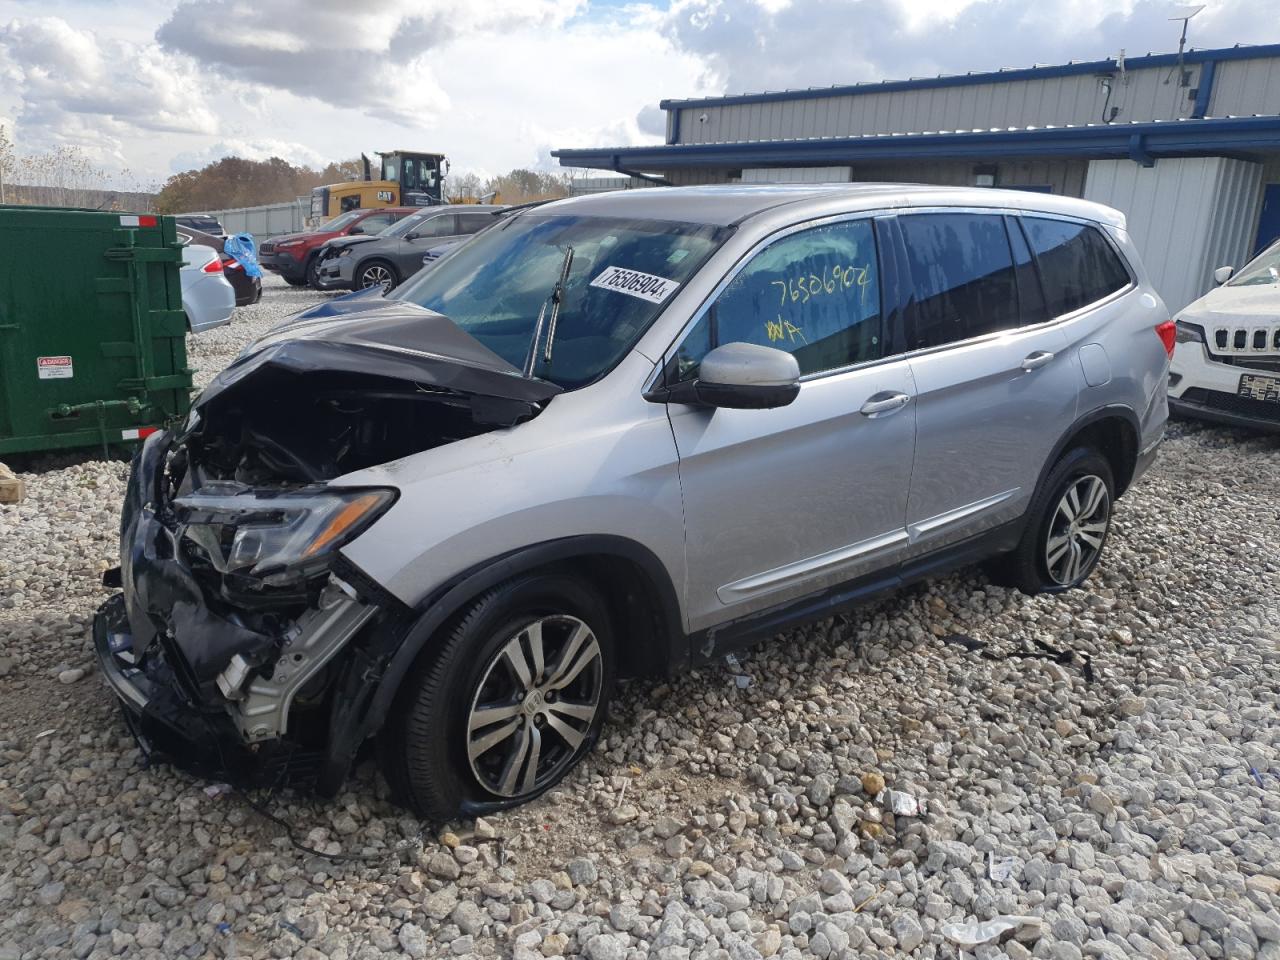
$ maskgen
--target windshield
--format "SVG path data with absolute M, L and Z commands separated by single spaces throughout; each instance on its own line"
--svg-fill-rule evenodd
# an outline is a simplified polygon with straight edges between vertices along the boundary
M 362 211 L 358 210 L 353 210 L 342 214 L 320 225 L 315 229 L 319 232 L 325 232 L 340 231 L 361 215 Z
M 1280 282 L 1280 243 L 1275 243 L 1264 251 L 1252 261 L 1244 266 L 1238 275 L 1228 281 L 1229 286 L 1265 285 Z
M 612 368 L 650 325 L 675 292 L 731 233 L 731 228 L 652 220 L 523 214 L 514 216 L 479 234 L 390 295 L 439 312 L 517 368 L 524 368 L 539 314 L 552 293 L 570 247 L 574 250 L 557 321 L 552 360 L 545 363 L 541 339 L 532 374 L 569 389 L 588 384 Z

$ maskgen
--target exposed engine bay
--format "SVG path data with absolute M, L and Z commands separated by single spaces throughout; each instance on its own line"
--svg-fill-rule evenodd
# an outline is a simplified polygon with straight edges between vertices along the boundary
M 518 372 L 438 315 L 408 306 L 367 318 L 292 324 L 298 336 L 273 335 L 241 356 L 204 391 L 183 428 L 150 436 L 134 463 L 122 519 L 121 568 L 103 580 L 124 590 L 100 611 L 94 629 L 103 668 L 134 720 L 134 730 L 160 744 L 172 739 L 214 749 L 219 768 L 229 767 L 227 753 L 270 746 L 287 756 L 324 754 L 346 709 L 334 700 L 359 701 L 359 685 L 376 685 L 380 663 L 410 612 L 343 558 L 340 550 L 393 506 L 399 491 L 388 487 L 330 486 L 330 480 L 535 417 L 559 388 Z M 405 346 L 403 328 L 412 319 L 411 333 L 432 342 Z

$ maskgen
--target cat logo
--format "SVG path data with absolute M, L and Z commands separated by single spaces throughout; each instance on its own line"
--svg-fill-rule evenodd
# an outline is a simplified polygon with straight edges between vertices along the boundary
M 377 200 L 379 201 L 388 203 L 393 202 L 394 198 L 393 192 L 388 190 L 382 190 L 377 192 Z

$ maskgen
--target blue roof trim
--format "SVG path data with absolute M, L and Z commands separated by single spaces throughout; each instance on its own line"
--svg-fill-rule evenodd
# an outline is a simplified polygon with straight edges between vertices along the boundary
M 1021 157 L 1134 158 L 1143 163 L 1164 156 L 1229 155 L 1261 151 L 1280 152 L 1280 115 L 1069 127 L 925 134 L 871 135 L 861 137 L 607 148 L 565 149 L 550 152 L 563 166 L 601 169 L 664 170 L 691 167 L 717 167 L 723 168 L 813 165 L 840 165 L 863 161 Z
M 1217 60 L 1208 60 L 1203 64 L 1199 78 L 1191 117 L 1195 119 L 1202 119 L 1208 114 L 1216 70 Z M 679 115 L 677 111 L 673 116 L 678 119 Z
M 1118 63 L 1113 58 L 1096 61 L 929 78 L 816 88 L 689 99 L 663 99 L 658 106 L 665 110 L 749 104 L 890 92 L 1051 78 L 1116 71 Z M 1191 64 L 1244 59 L 1280 57 L 1280 44 L 1262 45 L 1188 51 L 1184 56 L 1184 63 Z M 1126 70 L 1166 67 L 1176 65 L 1179 56 L 1175 53 L 1126 58 Z

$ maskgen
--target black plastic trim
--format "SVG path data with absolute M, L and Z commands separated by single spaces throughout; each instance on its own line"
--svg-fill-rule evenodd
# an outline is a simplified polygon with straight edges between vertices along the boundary
M 1168 401 L 1170 410 L 1179 416 L 1196 419 L 1223 425 L 1253 429 L 1270 433 L 1280 433 L 1280 407 L 1275 420 L 1254 417 L 1244 414 L 1235 413 L 1170 397 Z
M 320 792 L 332 792 L 338 790 L 361 743 L 380 729 L 405 676 L 439 629 L 483 592 L 511 578 L 548 565 L 590 556 L 609 555 L 632 561 L 645 571 L 658 597 L 664 636 L 656 640 L 665 646 L 661 659 L 671 673 L 689 667 L 689 650 L 677 592 L 660 560 L 646 547 L 628 539 L 609 535 L 587 535 L 563 538 L 522 548 L 474 567 L 443 584 L 413 608 L 410 619 L 390 619 L 365 648 L 364 665 L 352 703 L 334 715 L 326 755 L 317 779 Z
M 696 663 L 704 663 L 773 636 L 791 627 L 833 615 L 904 587 L 955 570 L 1014 548 L 1021 539 L 1025 518 L 1020 517 L 983 533 L 916 558 L 894 568 L 875 572 L 755 613 L 743 618 L 697 632 L 690 637 L 691 659 Z

